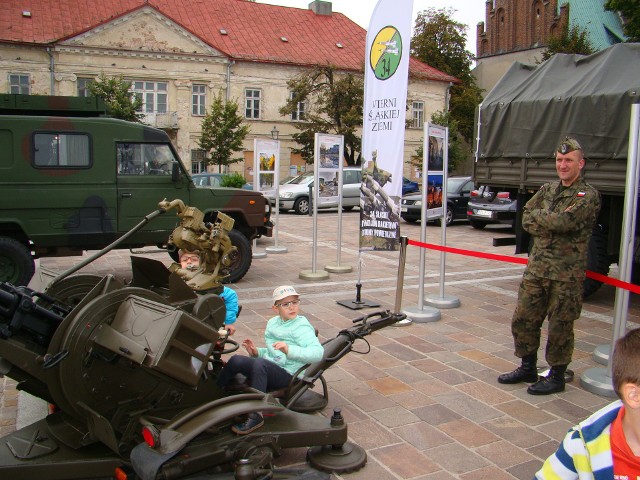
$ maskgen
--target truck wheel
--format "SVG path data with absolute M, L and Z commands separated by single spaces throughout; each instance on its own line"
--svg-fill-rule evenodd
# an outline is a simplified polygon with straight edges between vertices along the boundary
M 469 220 L 470 224 L 472 227 L 472 228 L 480 230 L 484 229 L 486 227 L 487 223 L 474 220 Z
M 230 266 L 226 267 L 229 271 L 229 276 L 224 279 L 222 283 L 236 283 L 245 276 L 251 265 L 252 261 L 252 249 L 249 240 L 240 232 L 234 229 L 229 232 L 229 237 L 233 245 L 237 247 L 237 251 L 234 256 Z
M 606 249 L 607 241 L 605 233 L 598 229 L 593 231 L 588 247 L 587 258 L 587 270 L 608 276 L 610 264 Z M 601 287 L 602 283 L 592 279 L 586 278 L 583 284 L 583 297 L 587 298 L 593 294 Z
M 306 197 L 299 197 L 295 202 L 293 207 L 296 214 L 301 215 L 305 215 L 309 213 L 309 199 Z
M 35 263 L 30 251 L 24 244 L 12 238 L 4 237 L 0 237 L 0 281 L 10 283 L 17 286 L 27 285 L 34 274 L 35 270 Z

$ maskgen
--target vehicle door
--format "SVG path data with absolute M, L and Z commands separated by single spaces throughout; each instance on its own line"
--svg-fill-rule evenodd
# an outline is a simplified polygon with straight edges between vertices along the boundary
M 462 186 L 454 193 L 453 197 L 449 197 L 452 202 L 454 206 L 454 213 L 455 217 L 462 217 L 466 216 L 468 203 L 471 195 L 471 191 L 474 190 L 474 184 L 472 180 L 469 180 L 464 182 Z
M 172 170 L 174 162 L 178 161 L 169 143 L 120 142 L 116 144 L 117 166 L 118 219 L 118 231 L 126 232 L 136 225 L 149 213 L 158 209 L 158 203 L 165 199 L 170 200 L 180 198 L 188 205 L 190 201 L 189 192 L 189 177 L 182 174 L 177 182 L 172 182 Z M 142 230 L 163 230 L 172 229 L 177 222 L 175 210 L 158 217 Z
M 352 207 L 359 206 L 360 202 L 360 187 L 362 179 L 361 169 L 345 169 L 343 172 L 343 196 L 342 203 L 343 207 Z

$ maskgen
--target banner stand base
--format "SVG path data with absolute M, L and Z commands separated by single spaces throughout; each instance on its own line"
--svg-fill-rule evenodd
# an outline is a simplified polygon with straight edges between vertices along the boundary
M 353 271 L 353 267 L 349 265 L 329 264 L 323 268 L 327 271 L 331 273 L 349 273 Z
M 369 308 L 378 307 L 381 305 L 378 303 L 372 302 L 361 299 L 361 290 L 362 286 L 359 282 L 356 285 L 356 300 L 351 301 L 349 300 L 343 300 L 335 302 L 350 309 L 355 310 L 365 308 Z
M 266 252 L 258 252 L 254 251 L 252 254 L 252 258 L 255 259 L 260 259 L 268 257 Z
M 429 295 L 425 297 L 423 304 L 428 306 L 437 308 L 439 309 L 456 308 L 460 307 L 461 304 L 459 299 L 454 296 L 435 296 Z
M 321 271 L 306 270 L 302 270 L 299 274 L 299 279 L 306 280 L 325 280 L 330 278 L 329 273 L 323 270 Z
M 585 390 L 598 395 L 609 397 L 616 397 L 617 395 L 613 389 L 611 377 L 607 368 L 594 367 L 587 370 L 580 376 L 580 384 Z
M 436 308 L 423 306 L 422 308 L 416 307 L 412 307 L 402 310 L 408 316 L 406 317 L 417 323 L 428 323 L 438 321 L 441 319 L 441 312 Z
M 264 248 L 267 253 L 279 254 L 282 253 L 287 253 L 288 251 L 287 247 L 281 246 L 272 246 Z
M 611 347 L 610 344 L 604 344 L 596 347 L 595 348 L 592 355 L 593 360 L 599 364 L 607 366 L 608 364 Z

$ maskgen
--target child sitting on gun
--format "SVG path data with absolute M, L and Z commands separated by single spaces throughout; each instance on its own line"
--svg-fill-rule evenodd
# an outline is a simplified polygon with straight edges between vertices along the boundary
M 217 295 L 225 302 L 226 314 L 224 322 L 224 327 L 229 333 L 229 335 L 233 335 L 236 330 L 235 323 L 239 312 L 238 295 L 234 290 L 226 286 L 222 286 L 222 291 Z M 180 250 L 179 255 L 179 259 L 182 270 L 193 271 L 198 269 L 200 265 L 200 255 L 198 251 L 191 252 Z
M 218 385 L 225 388 L 238 373 L 247 377 L 251 387 L 265 393 L 287 387 L 297 371 L 306 364 L 317 362 L 322 359 L 324 350 L 318 339 L 314 328 L 304 316 L 299 315 L 300 296 L 292 286 L 280 286 L 275 289 L 272 296 L 272 310 L 278 314 L 268 321 L 264 335 L 265 347 L 257 347 L 251 339 L 245 339 L 242 344 L 250 356 L 238 355 L 232 356 L 217 378 Z M 264 423 L 263 417 L 259 412 L 249 413 L 247 420 L 232 427 L 232 431 L 240 435 L 248 434 L 261 427 Z

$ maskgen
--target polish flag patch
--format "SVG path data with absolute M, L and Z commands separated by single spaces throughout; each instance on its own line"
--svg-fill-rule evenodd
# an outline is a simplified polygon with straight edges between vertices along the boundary
M 578 192 L 577 195 L 577 197 L 584 197 L 586 194 L 586 192 Z

